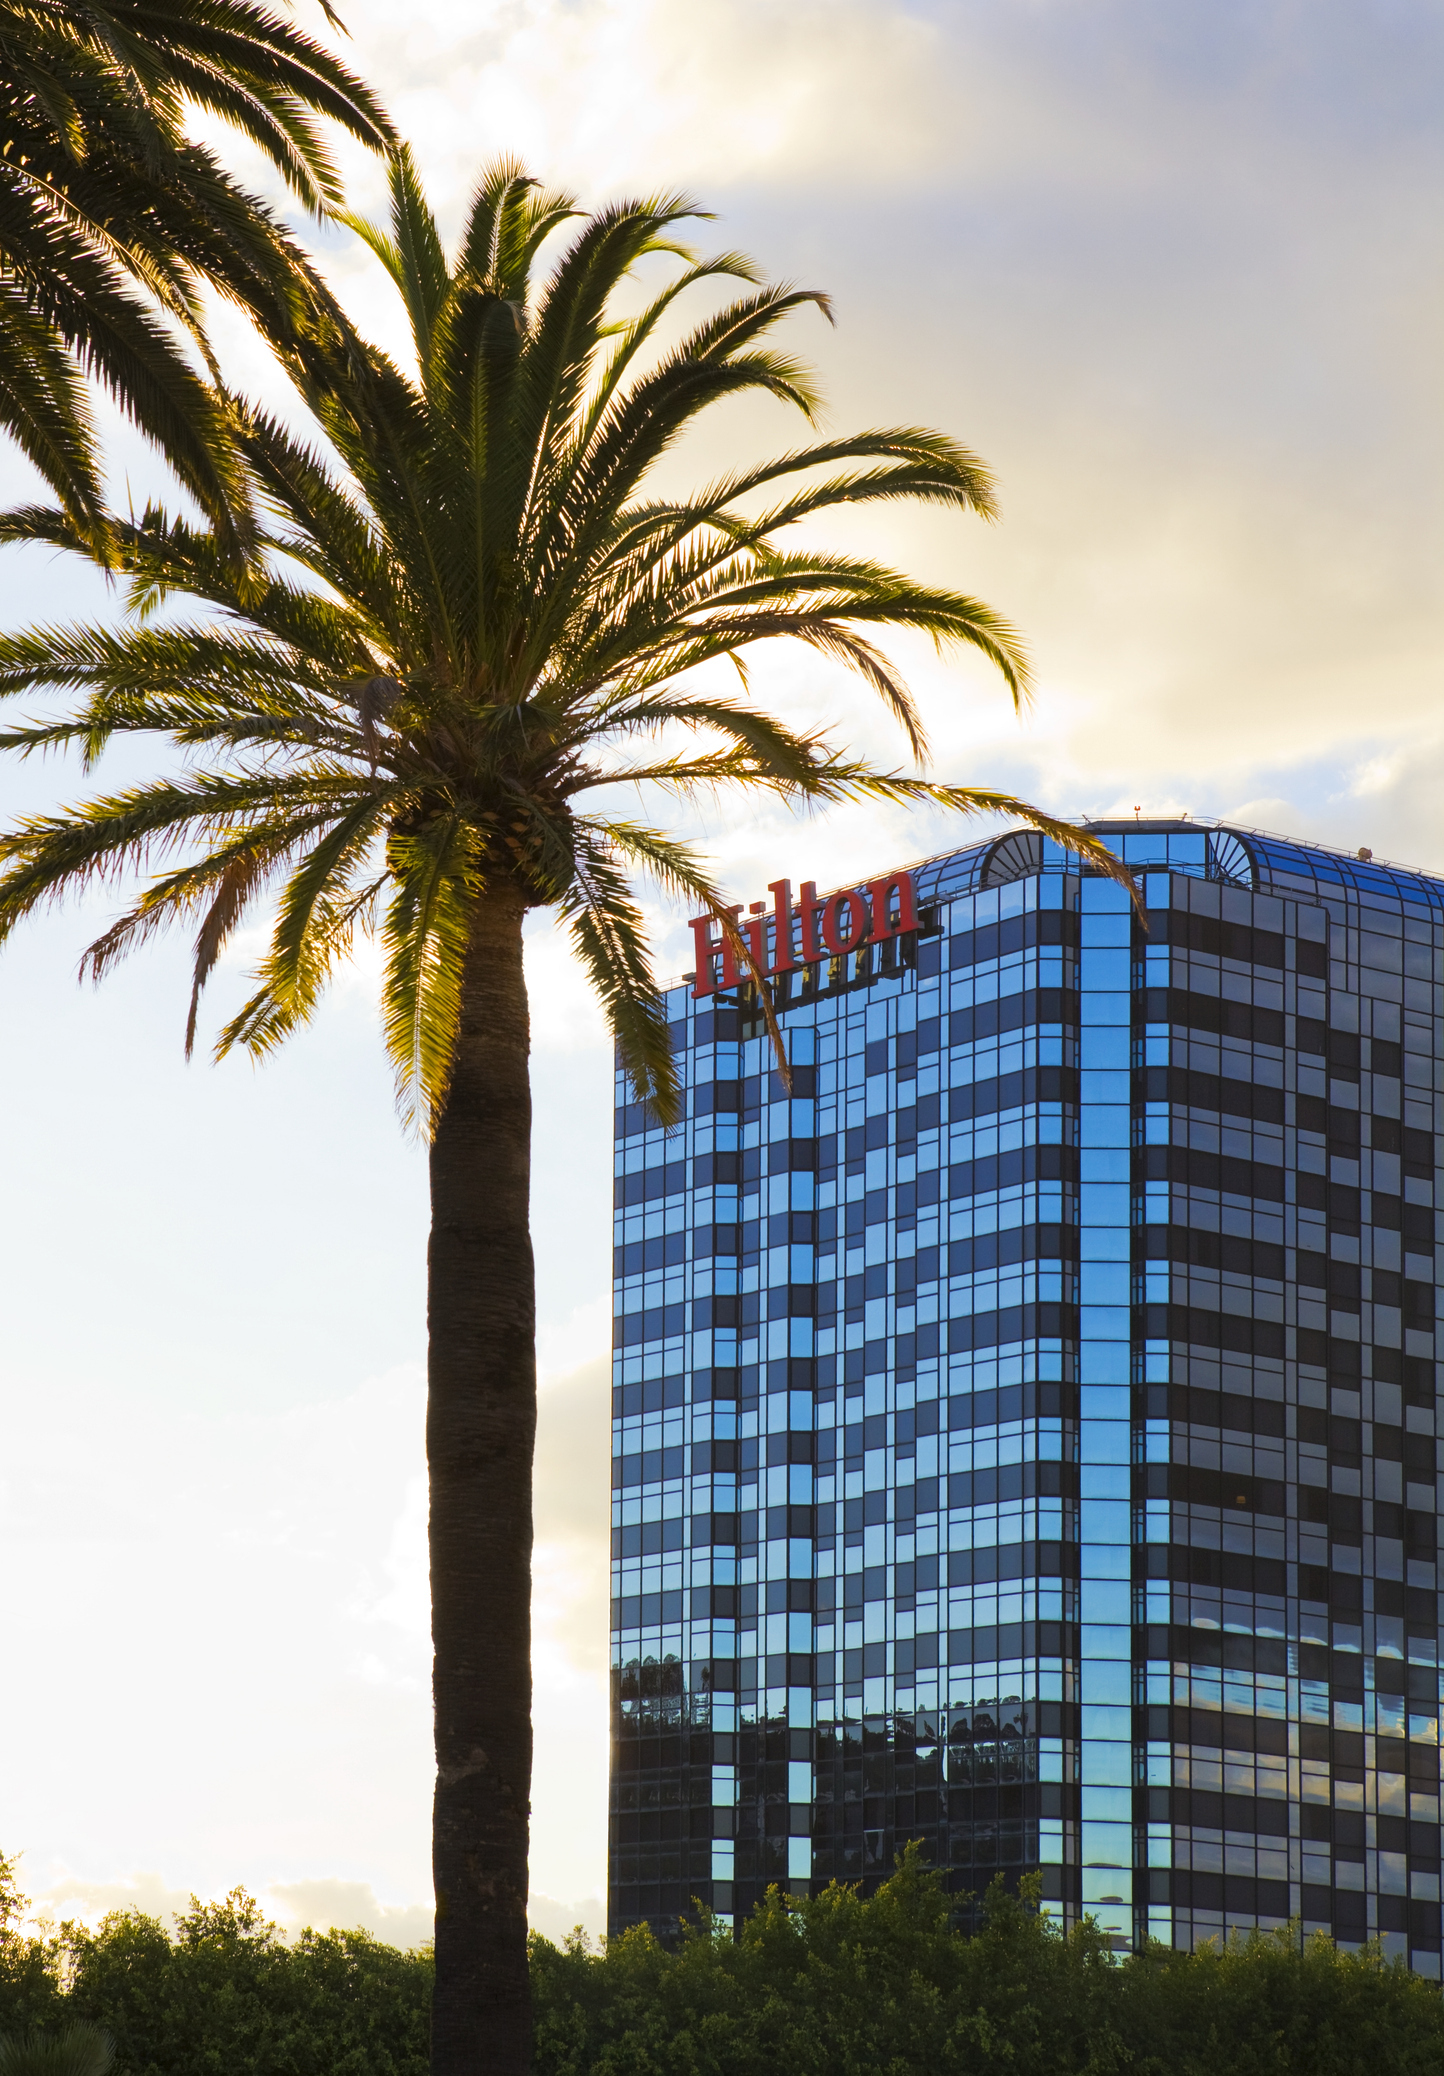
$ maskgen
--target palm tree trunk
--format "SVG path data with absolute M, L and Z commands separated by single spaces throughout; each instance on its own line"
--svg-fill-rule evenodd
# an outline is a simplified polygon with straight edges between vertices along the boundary
M 525 2076 L 531 2060 L 531 2012 L 526 1953 L 530 1782 L 532 1761 L 530 1624 L 533 1460 L 536 1414 L 534 1266 L 529 1228 L 530 1133 L 529 1018 L 522 962 L 523 897 L 511 882 L 492 882 L 479 909 L 467 958 L 454 1073 L 430 1154 L 432 1223 L 428 1270 L 430 1551 L 437 1776 L 432 1827 L 437 1942 L 431 2065 L 434 2076 Z

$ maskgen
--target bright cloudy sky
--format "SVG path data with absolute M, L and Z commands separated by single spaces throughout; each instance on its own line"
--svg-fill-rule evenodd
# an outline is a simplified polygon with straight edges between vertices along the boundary
M 702 232 L 833 295 L 837 329 L 804 316 L 795 337 L 822 368 L 832 424 L 930 422 L 973 445 L 998 473 L 1004 520 L 997 528 L 888 515 L 851 537 L 989 599 L 1027 633 L 1039 696 L 1021 726 L 983 670 L 910 654 L 944 776 L 1004 783 L 1061 810 L 1228 815 L 1443 870 L 1441 208 L 1443 20 L 1424 0 L 1000 0 L 904 6 L 752 0 L 346 0 L 357 66 L 381 86 L 451 228 L 481 160 L 507 149 L 593 203 L 626 190 L 686 187 L 718 215 Z M 96 994 L 76 990 L 75 959 L 106 903 L 30 927 L 0 958 L 1 1529 L 4 1562 L 0 1849 L 22 1852 L 25 1886 L 61 1914 L 251 1886 L 287 1921 L 365 1922 L 403 1941 L 424 1935 L 428 1889 L 429 1771 L 422 1438 L 424 1170 L 395 1124 L 366 967 L 271 1066 L 182 1064 L 182 952 L 149 953 Z M 535 1909 L 549 1928 L 598 1915 L 605 1875 L 605 1626 L 609 1059 L 598 1020 L 564 955 L 544 931 L 533 939 L 543 1389 L 538 1501 Z M 944 847 L 942 823 L 855 813 L 805 825 L 729 811 L 711 846 L 741 894 L 779 873 L 822 881 Z M 0 609 L 11 623 L 83 609 L 96 589 L 56 562 L 0 558 Z M 884 731 L 828 672 L 779 660 L 762 681 L 797 713 L 833 716 L 886 756 Z M 0 772 L 0 811 L 33 806 L 79 785 L 70 771 Z M 333 240 L 328 263 L 359 309 L 389 322 L 356 248 Z M 664 966 L 686 963 L 679 919 L 659 916 Z M 765 416 L 727 433 L 781 441 L 793 428 Z

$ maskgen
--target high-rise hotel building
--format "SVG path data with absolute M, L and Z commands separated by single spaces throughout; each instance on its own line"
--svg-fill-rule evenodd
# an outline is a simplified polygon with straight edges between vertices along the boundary
M 687 1094 L 685 1123 L 663 1133 L 617 1087 L 611 1924 L 674 1920 L 697 1898 L 724 1916 L 747 1911 L 769 1884 L 878 1883 L 914 1837 L 960 1893 L 1040 1867 L 1045 1895 L 1066 1920 L 1090 1911 L 1124 1944 L 1149 1934 L 1177 1944 L 1295 1916 L 1349 1944 L 1375 1934 L 1424 1973 L 1440 1973 L 1440 1726 L 1435 1324 L 1444 882 L 1242 829 L 1146 822 L 1097 828 L 1134 871 L 1141 902 L 1032 833 L 1016 833 L 821 902 L 778 885 L 744 923 L 766 968 L 793 1068 L 790 1095 L 777 1075 L 754 995 L 717 951 L 666 998 Z

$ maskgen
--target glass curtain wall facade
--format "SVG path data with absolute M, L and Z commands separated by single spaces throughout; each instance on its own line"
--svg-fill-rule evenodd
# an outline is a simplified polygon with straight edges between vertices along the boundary
M 1147 926 L 1120 889 L 1029 832 L 929 862 L 915 871 L 918 929 L 781 975 L 772 985 L 794 1070 L 786 1093 L 748 988 L 667 996 L 688 1114 L 670 1134 L 617 1094 L 610 1922 L 667 1927 L 699 1901 L 724 1918 L 746 1912 L 767 1888 L 881 1881 L 913 1837 L 960 1895 L 1039 1867 L 1049 1905 L 1069 1922 L 1089 1911 L 1124 1945 L 1149 1934 L 1177 1944 L 1294 1915 L 1350 1944 L 1375 1934 L 1422 1972 L 1440 1972 L 1440 1811 L 1434 1249 L 1444 883 L 1241 830 L 1144 823 L 1099 828 L 1135 871 Z

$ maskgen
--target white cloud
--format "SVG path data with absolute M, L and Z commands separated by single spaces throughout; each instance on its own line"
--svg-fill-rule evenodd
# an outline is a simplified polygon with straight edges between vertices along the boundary
M 885 163 L 898 186 L 928 169 L 947 119 L 934 61 L 943 41 L 937 28 L 919 15 L 858 4 L 802 5 L 781 13 L 754 0 L 595 0 L 595 4 L 565 5 L 559 0 L 511 0 L 469 11 L 464 26 L 442 0 L 430 0 L 401 17 L 358 5 L 350 24 L 375 76 L 386 79 L 399 124 L 423 151 L 443 194 L 459 203 L 481 159 L 503 149 L 517 150 L 556 179 L 597 187 L 696 186 L 828 177 L 848 182 Z

